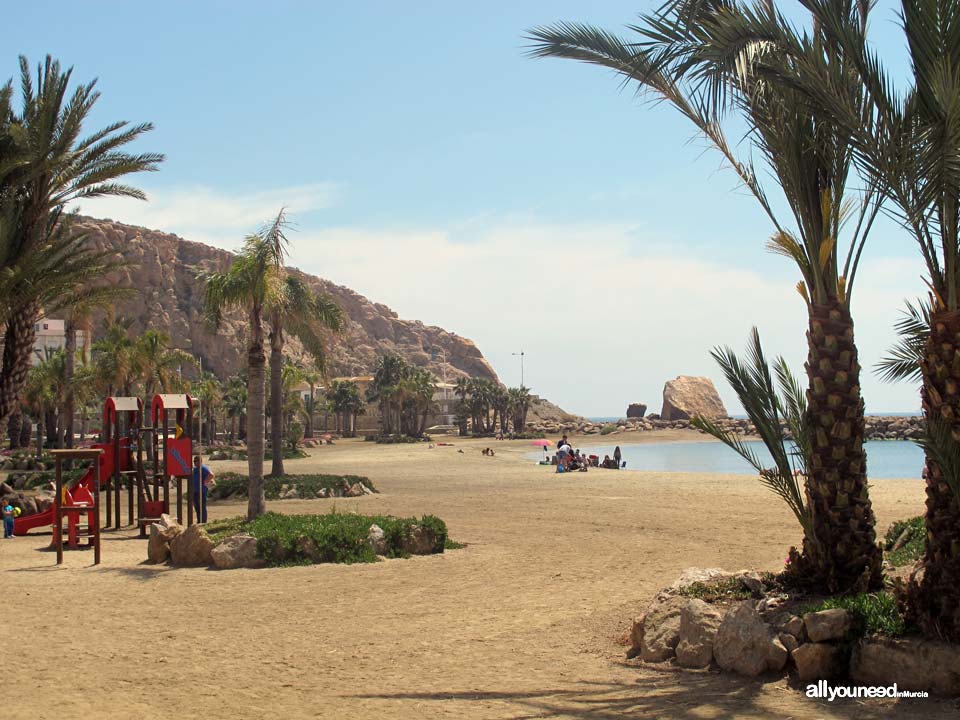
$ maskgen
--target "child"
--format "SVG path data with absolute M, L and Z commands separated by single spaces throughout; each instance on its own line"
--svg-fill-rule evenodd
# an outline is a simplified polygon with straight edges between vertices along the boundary
M 4 539 L 11 538 L 14 536 L 14 519 L 15 515 L 13 507 L 8 500 L 2 507 L 2 513 L 4 529 Z
M 209 487 L 215 486 L 214 476 L 207 465 L 202 465 L 201 455 L 195 455 L 192 479 L 192 486 L 193 504 L 198 523 L 207 523 L 207 505 L 208 491 Z

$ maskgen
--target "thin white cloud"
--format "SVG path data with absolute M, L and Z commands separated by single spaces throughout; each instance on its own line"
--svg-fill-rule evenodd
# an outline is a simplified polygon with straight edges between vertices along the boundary
M 338 187 L 335 183 L 323 182 L 242 193 L 226 193 L 201 185 L 148 192 L 148 202 L 122 198 L 98 198 L 85 201 L 79 206 L 81 212 L 88 214 L 175 233 L 189 239 L 231 249 L 239 246 L 244 236 L 276 216 L 281 207 L 286 207 L 291 218 L 334 205 L 338 198 Z

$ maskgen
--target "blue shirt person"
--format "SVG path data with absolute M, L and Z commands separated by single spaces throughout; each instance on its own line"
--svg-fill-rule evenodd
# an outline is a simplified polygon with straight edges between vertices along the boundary
M 196 515 L 197 521 L 201 523 L 207 523 L 207 507 L 208 489 L 213 483 L 214 479 L 214 475 L 206 465 L 202 465 L 200 454 L 194 457 L 194 463 L 192 477 L 192 488 L 193 505 Z

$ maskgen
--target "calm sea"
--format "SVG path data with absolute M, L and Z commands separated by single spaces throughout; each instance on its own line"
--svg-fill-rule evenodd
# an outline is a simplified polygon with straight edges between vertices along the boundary
M 705 472 L 755 475 L 753 468 L 729 448 L 718 442 L 684 442 L 676 443 L 625 444 L 621 446 L 622 457 L 627 463 L 627 469 L 672 472 Z M 868 476 L 872 478 L 920 478 L 924 462 L 923 451 L 911 441 L 869 441 L 865 443 L 868 461 Z M 582 446 L 579 450 L 600 456 L 613 455 L 616 444 Z M 762 443 L 758 441 L 750 441 L 746 443 L 763 461 L 772 463 L 771 457 Z M 531 457 L 539 458 L 543 456 L 531 453 Z

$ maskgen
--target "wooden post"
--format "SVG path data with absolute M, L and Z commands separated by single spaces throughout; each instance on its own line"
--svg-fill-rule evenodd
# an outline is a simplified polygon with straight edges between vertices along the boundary
M 62 467 L 60 458 L 55 455 L 55 485 L 56 483 L 55 506 L 54 541 L 57 552 L 57 565 L 62 564 L 63 560 L 62 527 L 63 505 L 63 494 Z

